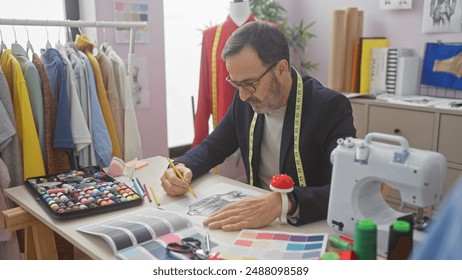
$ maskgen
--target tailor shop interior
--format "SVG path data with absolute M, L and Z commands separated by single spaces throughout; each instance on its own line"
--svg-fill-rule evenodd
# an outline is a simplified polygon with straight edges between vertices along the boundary
M 329 156 L 329 178 L 324 211 L 314 220 L 324 226 L 326 235 L 315 253 L 296 258 L 340 259 L 461 259 L 462 255 L 450 246 L 461 233 L 460 221 L 462 186 L 458 181 L 462 165 L 462 154 L 458 145 L 462 137 L 462 41 L 462 1 L 450 0 L 401 1 L 395 0 L 326 1 L 321 8 L 317 1 L 220 1 L 204 1 L 199 10 L 209 5 L 208 12 L 196 11 L 183 1 L 63 1 L 63 15 L 57 18 L 35 18 L 32 10 L 31 15 L 8 17 L 9 12 L 29 9 L 9 7 L 11 1 L 0 1 L 1 60 L 0 71 L 0 202 L 2 213 L 0 228 L 0 259 L 25 259 L 30 230 L 27 224 L 22 227 L 9 227 L 14 219 L 11 214 L 27 208 L 15 201 L 8 190 L 15 188 L 28 188 L 28 194 L 44 202 L 41 206 L 53 221 L 67 218 L 80 219 L 68 213 L 81 211 L 84 216 L 100 214 L 92 210 L 131 202 L 120 191 L 121 185 L 139 201 L 129 206 L 147 208 L 155 206 L 147 201 L 159 199 L 132 174 L 153 168 L 148 159 L 159 156 L 166 158 L 161 167 L 167 170 L 169 158 L 176 159 L 199 146 L 223 119 L 237 92 L 253 86 L 255 99 L 265 96 L 257 90 L 276 77 L 272 68 L 259 77 L 262 71 L 247 79 L 238 70 L 230 75 L 221 54 L 229 37 L 242 26 L 260 19 L 289 34 L 296 31 L 299 36 L 286 36 L 290 44 L 291 65 L 303 76 L 311 76 L 324 86 L 346 97 L 353 123 L 356 132 L 354 137 L 339 138 Z M 276 166 L 285 159 L 274 158 L 274 166 L 260 167 L 276 174 L 294 170 L 288 185 L 278 189 L 270 180 L 265 192 L 281 191 L 282 214 L 273 223 L 289 219 L 287 203 L 294 208 L 290 218 L 296 219 L 307 205 L 301 205 L 300 193 L 309 193 L 311 173 L 306 167 L 302 185 L 299 167 L 303 170 L 303 139 L 306 99 L 298 110 L 303 122 L 294 124 L 294 117 L 286 114 L 279 127 L 290 122 L 290 167 Z M 224 176 L 248 185 L 259 170 L 247 171 L 249 158 L 275 150 L 271 155 L 279 157 L 282 133 L 277 131 L 278 139 L 262 141 L 276 147 L 254 143 L 252 152 L 245 146 L 245 157 L 238 150 L 204 176 Z M 53 237 L 59 259 L 90 258 L 54 230 Z M 93 199 L 79 188 L 83 184 L 97 192 L 94 182 L 104 183 L 118 199 Z M 310 223 L 289 222 L 281 227 L 282 231 L 291 232 L 298 228 L 310 228 Z M 281 16 L 277 18 L 263 13 L 263 6 L 273 4 Z M 249 116 L 247 125 L 267 137 L 262 124 L 252 124 Z M 161 171 L 155 193 L 166 192 L 160 185 Z M 331 124 L 320 118 L 311 125 Z M 256 115 L 270 120 L 268 112 Z M 116 213 L 122 206 L 104 212 Z M 38 43 L 28 39 L 40 35 Z M 194 179 L 189 191 L 194 194 Z M 124 183 L 118 176 L 129 178 Z M 226 254 L 213 256 L 226 259 Z M 182 168 L 177 175 L 183 179 Z

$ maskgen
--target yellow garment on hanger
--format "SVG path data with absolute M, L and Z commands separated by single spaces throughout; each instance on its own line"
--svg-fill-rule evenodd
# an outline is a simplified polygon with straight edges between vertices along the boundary
M 101 70 L 98 62 L 93 53 L 94 43 L 85 35 L 77 35 L 75 42 L 78 49 L 85 53 L 89 60 L 94 73 L 95 78 L 98 97 L 106 125 L 107 126 L 113 149 L 111 155 L 122 159 L 122 155 L 115 125 L 110 105 L 108 99 L 105 87 L 104 86 Z
M 11 50 L 7 49 L 1 55 L 0 63 L 8 83 L 12 97 L 16 124 L 16 128 L 22 152 L 23 174 L 24 180 L 31 177 L 41 176 L 45 176 L 45 171 L 43 159 L 38 136 L 32 112 L 31 105 L 24 77 L 19 63 L 13 55 Z

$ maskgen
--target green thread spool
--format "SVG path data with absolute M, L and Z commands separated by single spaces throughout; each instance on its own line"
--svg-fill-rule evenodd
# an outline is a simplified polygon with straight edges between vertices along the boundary
M 377 242 L 377 227 L 375 223 L 371 220 L 367 219 L 361 219 L 356 223 L 355 228 L 354 241 L 353 250 L 356 254 L 359 260 L 376 260 Z
M 349 242 L 342 239 L 336 236 L 330 236 L 328 239 L 331 246 L 340 251 L 351 250 L 353 246 Z
M 327 252 L 322 255 L 321 260 L 340 260 L 340 257 L 338 253 L 334 252 Z

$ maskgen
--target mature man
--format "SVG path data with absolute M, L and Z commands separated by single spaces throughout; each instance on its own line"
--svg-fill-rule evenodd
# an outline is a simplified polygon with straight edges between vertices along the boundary
M 291 66 L 288 43 L 281 31 L 272 25 L 261 22 L 250 22 L 237 29 L 228 40 L 222 53 L 229 75 L 226 80 L 237 88 L 234 99 L 225 117 L 207 138 L 175 161 L 179 170 L 184 174 L 184 181 L 180 180 L 171 168 L 167 169 L 161 178 L 163 189 L 169 194 L 175 196 L 188 192 L 188 183 L 222 162 L 239 148 L 241 152 L 249 184 L 267 189 L 273 175 L 283 173 L 292 177 L 296 185 L 293 192 L 288 197 L 288 211 L 284 214 L 281 193 L 272 192 L 256 197 L 242 199 L 226 206 L 205 220 L 204 225 L 210 228 L 228 231 L 246 228 L 257 228 L 267 225 L 279 217 L 294 225 L 299 225 L 326 219 L 332 168 L 329 157 L 339 138 L 355 137 L 351 105 L 345 96 L 322 86 L 318 81 L 308 76 L 303 77 Z

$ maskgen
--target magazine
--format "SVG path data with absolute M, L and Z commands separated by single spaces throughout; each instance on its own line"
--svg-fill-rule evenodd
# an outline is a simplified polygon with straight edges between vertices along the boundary
M 175 242 L 180 243 L 183 238 L 191 237 L 201 241 L 201 247 L 205 249 L 206 240 L 205 239 L 206 232 L 202 229 L 194 225 L 188 217 L 175 212 L 161 210 L 154 208 L 148 208 L 132 212 L 127 215 L 121 215 L 115 218 L 78 228 L 78 231 L 98 236 L 102 238 L 108 243 L 116 257 L 120 259 L 133 260 L 146 260 L 155 259 L 164 260 L 189 259 L 190 255 L 170 252 L 166 250 L 167 244 Z M 219 245 L 210 241 L 210 246 L 212 250 Z

